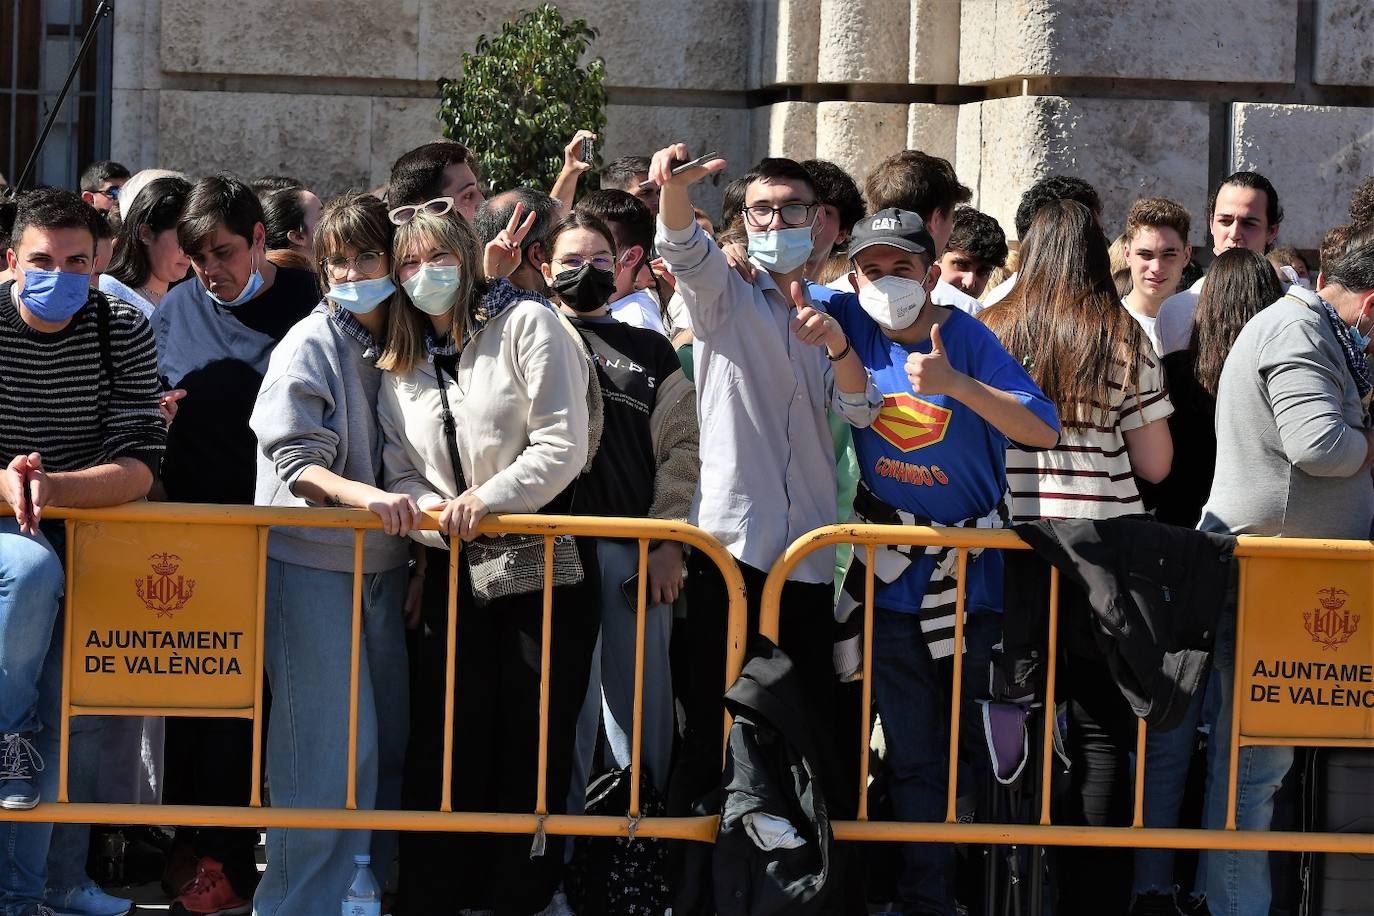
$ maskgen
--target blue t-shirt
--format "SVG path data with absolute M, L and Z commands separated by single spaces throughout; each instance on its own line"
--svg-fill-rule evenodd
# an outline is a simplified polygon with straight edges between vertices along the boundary
M 930 340 L 911 347 L 890 340 L 863 310 L 856 295 L 813 285 L 809 291 L 840 323 L 884 398 L 883 411 L 871 427 L 854 430 L 854 441 L 864 485 L 889 505 L 932 520 L 933 525 L 948 525 L 990 513 L 1006 489 L 1005 457 L 1009 442 L 1003 434 L 968 407 L 946 395 L 916 395 L 904 367 L 909 353 L 930 353 Z M 1054 407 L 987 326 L 961 311 L 928 304 L 939 311 L 940 334 L 947 358 L 954 368 L 992 387 L 1010 393 L 1057 431 L 1059 427 Z M 887 609 L 914 613 L 919 611 L 935 560 L 924 556 L 893 584 L 877 583 L 876 604 Z M 966 607 L 1002 610 L 1002 559 L 999 551 L 985 551 L 979 560 L 970 563 Z

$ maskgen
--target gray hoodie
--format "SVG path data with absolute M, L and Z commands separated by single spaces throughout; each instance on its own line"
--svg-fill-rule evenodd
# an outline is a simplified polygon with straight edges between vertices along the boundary
M 1199 528 L 1205 531 L 1243 535 L 1354 539 L 1368 538 L 1374 507 L 1374 486 L 1364 465 L 1367 453 L 1364 411 L 1354 379 L 1346 366 L 1339 344 L 1315 294 L 1294 286 L 1285 297 L 1264 309 L 1246 324 L 1228 355 L 1220 379 L 1216 406 L 1217 458 L 1214 481 Z
M 259 442 L 255 500 L 258 505 L 299 507 L 311 505 L 290 491 L 299 475 L 310 466 L 321 466 L 341 477 L 379 487 L 382 445 L 375 404 L 383 372 L 375 366 L 376 352 L 348 334 L 323 303 L 287 333 L 272 355 L 249 423 Z M 351 572 L 353 565 L 353 530 L 273 527 L 267 551 L 272 559 L 320 569 Z M 372 530 L 364 535 L 364 573 L 383 572 L 406 564 L 408 557 L 407 540 Z

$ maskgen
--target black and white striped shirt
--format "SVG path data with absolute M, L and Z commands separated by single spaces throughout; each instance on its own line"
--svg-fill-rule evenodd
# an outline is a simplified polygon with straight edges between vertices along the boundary
M 39 332 L 23 322 L 13 298 L 13 281 L 0 284 L 0 466 L 6 465 L 17 455 L 37 451 L 43 456 L 45 469 L 52 472 L 83 470 L 127 456 L 146 463 L 156 475 L 166 439 L 166 427 L 157 409 L 161 388 L 157 373 L 155 341 L 146 319 L 131 305 L 112 299 L 109 309 L 109 349 L 111 366 L 107 369 L 101 354 L 97 299 L 101 294 L 93 291 L 86 304 L 63 330 L 51 333 Z

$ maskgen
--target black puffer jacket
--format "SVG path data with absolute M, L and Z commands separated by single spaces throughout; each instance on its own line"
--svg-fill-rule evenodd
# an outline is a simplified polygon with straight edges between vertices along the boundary
M 1103 656 L 1117 685 L 1137 715 L 1155 729 L 1170 729 L 1180 721 L 1206 675 L 1219 614 L 1234 612 L 1238 566 L 1234 556 L 1235 538 L 1161 524 L 1147 517 L 1126 517 L 1108 520 L 1046 520 L 1013 526 L 1017 534 L 1031 546 L 1036 556 L 1058 568 L 1062 576 L 1061 632 L 1072 654 L 1074 632 L 1090 633 L 1091 645 L 1079 646 L 1079 651 Z M 1048 603 L 1047 580 L 1027 568 L 1029 558 L 1015 553 L 1008 557 L 1003 625 L 1008 680 L 1026 677 L 1025 659 L 1043 645 Z
M 803 916 L 821 912 L 829 892 L 835 848 L 810 725 L 805 714 L 807 703 L 791 662 L 776 646 L 760 638 L 751 645 L 751 659 L 726 695 L 726 704 L 734 719 L 729 738 L 722 819 L 713 859 L 716 908 L 719 916 Z M 804 842 L 794 849 L 761 850 L 746 830 L 745 817 L 757 813 L 788 821 Z

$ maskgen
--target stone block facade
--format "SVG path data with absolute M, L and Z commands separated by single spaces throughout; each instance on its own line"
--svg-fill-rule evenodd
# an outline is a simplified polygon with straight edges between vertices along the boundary
M 566 15 L 586 18 L 600 32 L 591 50 L 606 60 L 610 101 L 602 155 L 647 154 L 673 139 L 720 150 L 731 164 L 717 184 L 701 188 L 697 202 L 714 213 L 724 182 L 764 155 L 831 158 L 861 179 L 881 157 L 908 146 L 950 159 L 979 206 L 999 219 L 1013 238 L 1012 216 L 1024 187 L 1044 175 L 1072 172 L 1094 182 L 1104 198 L 1107 230 L 1114 235 L 1132 199 L 1149 193 L 1176 197 L 1195 213 L 1194 245 L 1203 245 L 1205 195 L 1221 176 L 1242 166 L 1262 170 L 1277 184 L 1289 214 L 1280 240 L 1313 249 L 1361 176 L 1374 171 L 1374 7 L 1359 0 L 1223 0 L 1209 4 L 1164 0 L 1140 8 L 1105 0 L 705 0 L 669 5 L 652 0 L 558 0 Z M 382 184 L 396 155 L 440 133 L 434 80 L 457 75 L 460 55 L 534 0 L 396 0 L 388 3 L 258 0 L 213 5 L 193 0 L 121 0 L 115 15 L 112 155 L 133 167 L 171 165 L 198 174 L 226 168 L 252 175 L 286 171 L 328 193 Z

